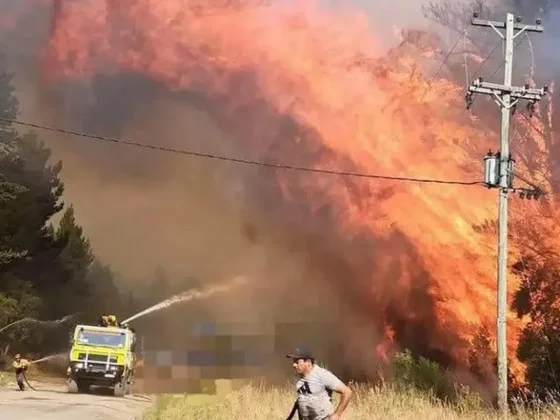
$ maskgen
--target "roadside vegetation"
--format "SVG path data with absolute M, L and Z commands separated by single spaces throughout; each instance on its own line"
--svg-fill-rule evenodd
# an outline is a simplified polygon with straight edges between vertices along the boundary
M 449 375 L 435 363 L 421 357 L 416 358 L 408 350 L 396 355 L 393 361 L 394 375 L 390 382 L 379 381 L 375 384 L 350 384 L 355 393 L 343 419 L 368 420 L 384 419 L 415 420 L 419 419 L 426 420 L 489 420 L 498 418 L 498 413 L 491 403 L 483 400 L 478 393 L 456 383 L 451 380 Z M 269 418 L 283 419 L 287 416 L 294 402 L 294 389 L 287 383 L 284 387 L 270 388 L 258 383 L 250 383 L 239 389 L 224 395 L 218 395 L 213 397 L 197 395 L 163 395 L 158 397 L 156 404 L 146 412 L 144 420 L 199 420 L 208 419 L 223 420 Z M 547 402 L 512 399 L 510 419 L 523 420 L 544 420 L 560 418 L 560 407 L 552 398 Z M 338 403 L 338 395 L 334 394 L 334 404 Z
M 65 196 L 65 186 L 62 178 L 63 162 L 54 160 L 51 151 L 43 142 L 40 135 L 14 123 L 0 119 L 0 371 L 7 370 L 11 372 L 11 359 L 15 353 L 20 353 L 26 358 L 32 360 L 66 351 L 71 325 L 79 321 L 92 322 L 105 313 L 115 314 L 121 319 L 149 306 L 177 291 L 168 285 L 165 271 L 160 267 L 142 279 L 123 279 L 107 264 L 98 257 L 85 231 L 80 224 L 78 212 Z M 22 118 L 13 82 L 14 74 L 10 72 L 0 55 L 0 118 L 15 120 Z M 17 321 L 27 318 L 45 321 L 58 320 L 70 314 L 77 314 L 70 322 L 58 324 L 44 322 L 41 327 L 31 322 L 20 323 L 2 331 L 2 329 Z M 40 369 L 65 372 L 66 368 L 51 364 Z M 122 279 L 135 286 L 124 286 Z M 148 291 L 141 289 L 141 284 L 147 284 Z M 186 286 L 178 283 L 177 288 Z
M 383 419 L 416 420 L 440 420 L 447 419 L 476 420 L 497 419 L 496 411 L 478 405 L 477 399 L 466 398 L 457 404 L 444 403 L 411 387 L 405 390 L 386 385 L 372 387 L 364 386 L 353 386 L 354 394 L 353 400 L 343 416 L 344 419 L 369 420 Z M 199 420 L 206 419 L 225 420 L 268 418 L 285 419 L 293 403 L 293 390 L 289 389 L 266 390 L 257 386 L 248 386 L 232 393 L 216 403 L 204 405 L 190 403 L 189 398 L 166 396 L 161 398 L 157 405 L 148 411 L 143 420 Z M 546 406 L 531 410 L 520 405 L 516 407 L 516 414 L 509 418 L 518 420 L 531 419 L 560 419 L 560 408 L 546 408 Z

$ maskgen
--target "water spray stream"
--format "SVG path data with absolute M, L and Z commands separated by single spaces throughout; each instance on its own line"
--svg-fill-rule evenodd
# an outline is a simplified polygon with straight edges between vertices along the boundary
M 177 303 L 180 303 L 196 299 L 199 299 L 211 296 L 217 293 L 231 290 L 234 287 L 243 284 L 248 280 L 244 277 L 237 277 L 231 282 L 227 284 L 212 286 L 205 290 L 192 290 L 180 293 L 146 309 L 145 310 L 134 315 L 123 321 L 123 323 L 127 323 L 142 316 L 168 307 Z
M 55 354 L 47 356 L 46 356 L 37 360 L 32 361 L 29 363 L 34 364 L 50 360 L 55 359 L 67 359 L 68 357 L 69 356 L 65 353 L 57 353 L 59 354 Z
M 0 333 L 12 326 L 22 323 L 26 323 L 39 324 L 43 326 L 53 327 L 63 323 L 74 317 L 80 313 L 73 314 L 68 315 L 58 320 L 51 320 L 49 321 L 39 320 L 32 318 L 25 318 L 15 321 L 0 329 Z

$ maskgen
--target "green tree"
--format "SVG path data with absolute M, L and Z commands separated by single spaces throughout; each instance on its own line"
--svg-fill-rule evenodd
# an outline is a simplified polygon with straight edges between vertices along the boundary
M 85 278 L 93 259 L 93 255 L 89 241 L 84 235 L 81 227 L 76 224 L 73 207 L 69 206 L 63 214 L 59 227 L 55 229 L 51 226 L 46 227 L 43 234 L 50 243 L 48 247 L 40 249 L 33 254 L 34 258 L 20 271 L 21 275 L 31 279 L 39 293 L 45 298 L 45 302 L 43 315 L 47 317 L 60 317 L 83 309 L 90 291 Z M 47 270 L 41 274 L 39 265 L 43 265 Z
M 30 278 L 25 273 L 25 266 L 29 264 L 33 255 L 39 251 L 51 248 L 53 244 L 48 240 L 48 229 L 44 227 L 46 219 L 57 211 L 56 203 L 62 192 L 62 187 L 57 178 L 49 180 L 48 176 L 56 173 L 59 167 L 40 167 L 39 163 L 47 154 L 32 134 L 23 136 L 19 135 L 10 123 L 0 120 L 0 300 L 0 319 L 2 323 L 10 323 L 19 318 L 36 314 L 40 307 L 40 300 Z M 0 117 L 13 119 L 18 117 L 19 105 L 11 85 L 12 74 L 0 70 Z
M 114 276 L 109 267 L 94 262 L 94 254 L 88 239 L 76 220 L 73 206 L 67 207 L 57 228 L 50 220 L 65 207 L 62 198 L 65 186 L 59 177 L 62 169 L 61 161 L 50 164 L 51 152 L 33 133 L 19 134 L 11 123 L 0 120 L 0 327 L 25 317 L 52 319 L 80 311 L 91 314 L 106 309 L 108 305 L 118 306 L 120 297 L 114 283 Z M 10 343 L 12 349 L 26 350 L 56 348 L 60 343 L 66 344 L 68 335 L 57 333 L 51 330 L 42 332 L 26 323 L 0 334 L 0 344 Z M 16 120 L 19 113 L 19 105 L 11 84 L 12 74 L 0 69 L 0 117 Z
M 14 202 L 22 193 L 26 191 L 26 188 L 9 180 L 7 176 L 3 173 L 5 169 L 16 165 L 17 157 L 16 151 L 17 137 L 10 124 L 4 121 L 0 121 L 0 168 L 3 168 L 0 172 L 0 268 L 18 258 L 25 256 L 26 250 L 19 250 L 14 247 L 13 239 L 9 229 L 9 220 L 10 210 L 13 206 Z M 12 75 L 4 71 L 0 73 L 0 116 L 6 118 L 12 119 L 16 117 L 19 109 L 18 103 L 13 94 L 14 89 L 10 84 Z
M 5 246 L 32 254 L 52 248 L 53 240 L 48 224 L 51 217 L 60 211 L 64 205 L 60 201 L 64 188 L 63 184 L 58 176 L 62 168 L 61 161 L 52 166 L 48 165 L 51 153 L 32 133 L 21 136 L 14 134 L 5 134 L 0 141 L 17 141 L 17 149 L 11 149 L 1 157 L 0 165 L 4 184 L 9 186 L 3 190 L 6 204 L 2 209 L 2 236 Z
M 68 271 L 71 278 L 75 278 L 84 279 L 90 267 L 94 260 L 94 256 L 89 239 L 83 234 L 83 228 L 76 223 L 74 207 L 70 205 L 63 214 L 58 228 L 55 235 L 57 239 L 64 242 L 65 246 L 60 255 L 60 259 L 64 266 Z
M 51 286 L 53 267 L 57 265 L 57 258 L 64 245 L 53 237 L 53 228 L 48 223 L 51 217 L 61 210 L 63 205 L 60 201 L 64 187 L 58 176 L 62 167 L 60 161 L 52 166 L 48 164 L 51 154 L 32 132 L 21 136 L 10 123 L 2 121 L 0 128 L 0 291 L 7 293 L 12 284 L 27 283 L 26 290 L 35 295 L 42 289 L 47 290 Z M 11 76 L 5 72 L 0 72 L 0 116 L 8 118 L 17 118 L 19 105 L 10 84 Z

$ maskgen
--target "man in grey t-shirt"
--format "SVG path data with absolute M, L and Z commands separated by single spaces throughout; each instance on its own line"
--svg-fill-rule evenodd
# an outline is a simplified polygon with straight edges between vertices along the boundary
M 299 415 L 302 420 L 339 420 L 343 411 L 345 410 L 349 402 L 352 392 L 342 381 L 329 371 L 315 364 L 315 358 L 309 349 L 299 348 L 292 353 L 285 356 L 292 359 L 294 369 L 299 378 L 296 384 L 297 395 L 297 402 Z M 338 407 L 334 410 L 331 397 L 333 391 L 340 393 L 342 397 Z

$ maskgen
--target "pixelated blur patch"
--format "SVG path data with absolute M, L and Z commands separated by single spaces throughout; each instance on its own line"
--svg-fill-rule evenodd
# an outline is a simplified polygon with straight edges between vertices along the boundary
M 270 359 L 274 356 L 275 336 L 274 328 L 265 328 L 262 324 L 199 322 L 186 329 L 184 336 L 174 335 L 172 341 L 152 343 L 144 339 L 143 361 L 137 368 L 135 391 L 156 394 L 183 393 L 202 396 L 221 396 L 240 388 L 251 380 L 262 376 L 266 372 Z

